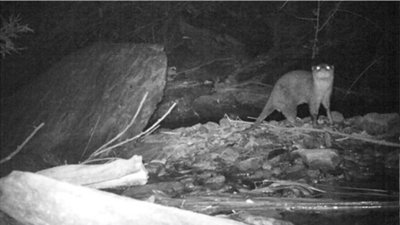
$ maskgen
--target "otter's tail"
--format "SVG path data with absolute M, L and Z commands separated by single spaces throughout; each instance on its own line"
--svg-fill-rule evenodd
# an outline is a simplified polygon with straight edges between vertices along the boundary
M 257 126 L 263 122 L 265 118 L 271 114 L 274 110 L 274 108 L 272 104 L 271 98 L 269 98 L 264 108 L 263 109 L 262 113 L 260 114 L 253 125 L 253 126 Z

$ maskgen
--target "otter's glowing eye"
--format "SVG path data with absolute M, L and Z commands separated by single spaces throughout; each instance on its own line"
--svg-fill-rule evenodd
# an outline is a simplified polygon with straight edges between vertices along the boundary
M 326 68 L 328 70 L 330 70 L 330 66 L 327 65 Z
M 317 65 L 316 70 L 320 70 L 320 66 L 318 66 Z

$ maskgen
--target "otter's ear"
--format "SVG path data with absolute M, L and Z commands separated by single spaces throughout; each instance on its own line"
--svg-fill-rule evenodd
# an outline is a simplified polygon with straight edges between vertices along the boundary
M 334 69 L 334 65 L 330 65 L 332 70 Z
M 316 70 L 316 66 L 312 66 L 311 70 L 312 68 L 312 71 Z

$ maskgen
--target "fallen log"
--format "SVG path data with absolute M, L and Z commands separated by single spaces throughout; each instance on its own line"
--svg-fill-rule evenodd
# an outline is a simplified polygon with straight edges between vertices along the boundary
M 208 193 L 193 195 L 186 195 L 184 199 L 171 198 L 161 195 L 155 195 L 155 202 L 164 205 L 179 207 L 188 210 L 205 214 L 216 214 L 228 211 L 244 211 L 249 212 L 254 215 L 258 212 L 262 212 L 265 213 L 272 210 L 279 211 L 303 212 L 314 213 L 348 213 L 360 211 L 381 211 L 379 210 L 395 211 L 399 211 L 399 203 L 397 200 L 387 201 L 345 201 L 329 199 L 307 198 L 301 198 L 263 197 L 253 196 L 249 193 L 246 194 L 248 195 L 220 193 Z
M 213 225 L 235 225 L 244 224 L 236 221 L 213 217 L 176 208 L 163 206 L 152 203 L 140 201 L 93 189 L 55 180 L 38 174 L 15 171 L 6 177 L 0 179 L 0 210 L 22 223 L 36 225 L 52 224 L 65 225 L 129 225 L 133 224 L 138 225 L 154 225 L 158 224 L 173 225 L 198 225 L 202 224 Z
M 70 183 L 94 188 L 98 189 L 105 188 L 113 188 L 125 186 L 143 185 L 147 183 L 147 177 L 148 179 L 147 171 L 143 165 L 141 156 L 134 155 L 129 159 L 118 159 L 110 163 L 91 165 L 85 165 L 75 164 L 59 166 L 39 171 L 37 173 L 54 179 Z

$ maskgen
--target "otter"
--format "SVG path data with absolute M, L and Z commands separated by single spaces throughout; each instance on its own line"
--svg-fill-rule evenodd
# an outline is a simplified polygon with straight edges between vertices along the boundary
M 283 75 L 275 84 L 267 102 L 261 113 L 253 125 L 253 126 L 257 126 L 269 115 L 275 110 L 281 111 L 290 123 L 294 123 L 297 113 L 297 106 L 304 103 L 308 104 L 313 124 L 315 126 L 317 120 L 320 104 L 324 105 L 330 123 L 333 124 L 330 108 L 330 99 L 332 92 L 334 76 L 334 65 L 320 64 L 316 66 L 313 66 L 311 72 L 307 71 L 299 70 L 289 72 Z

